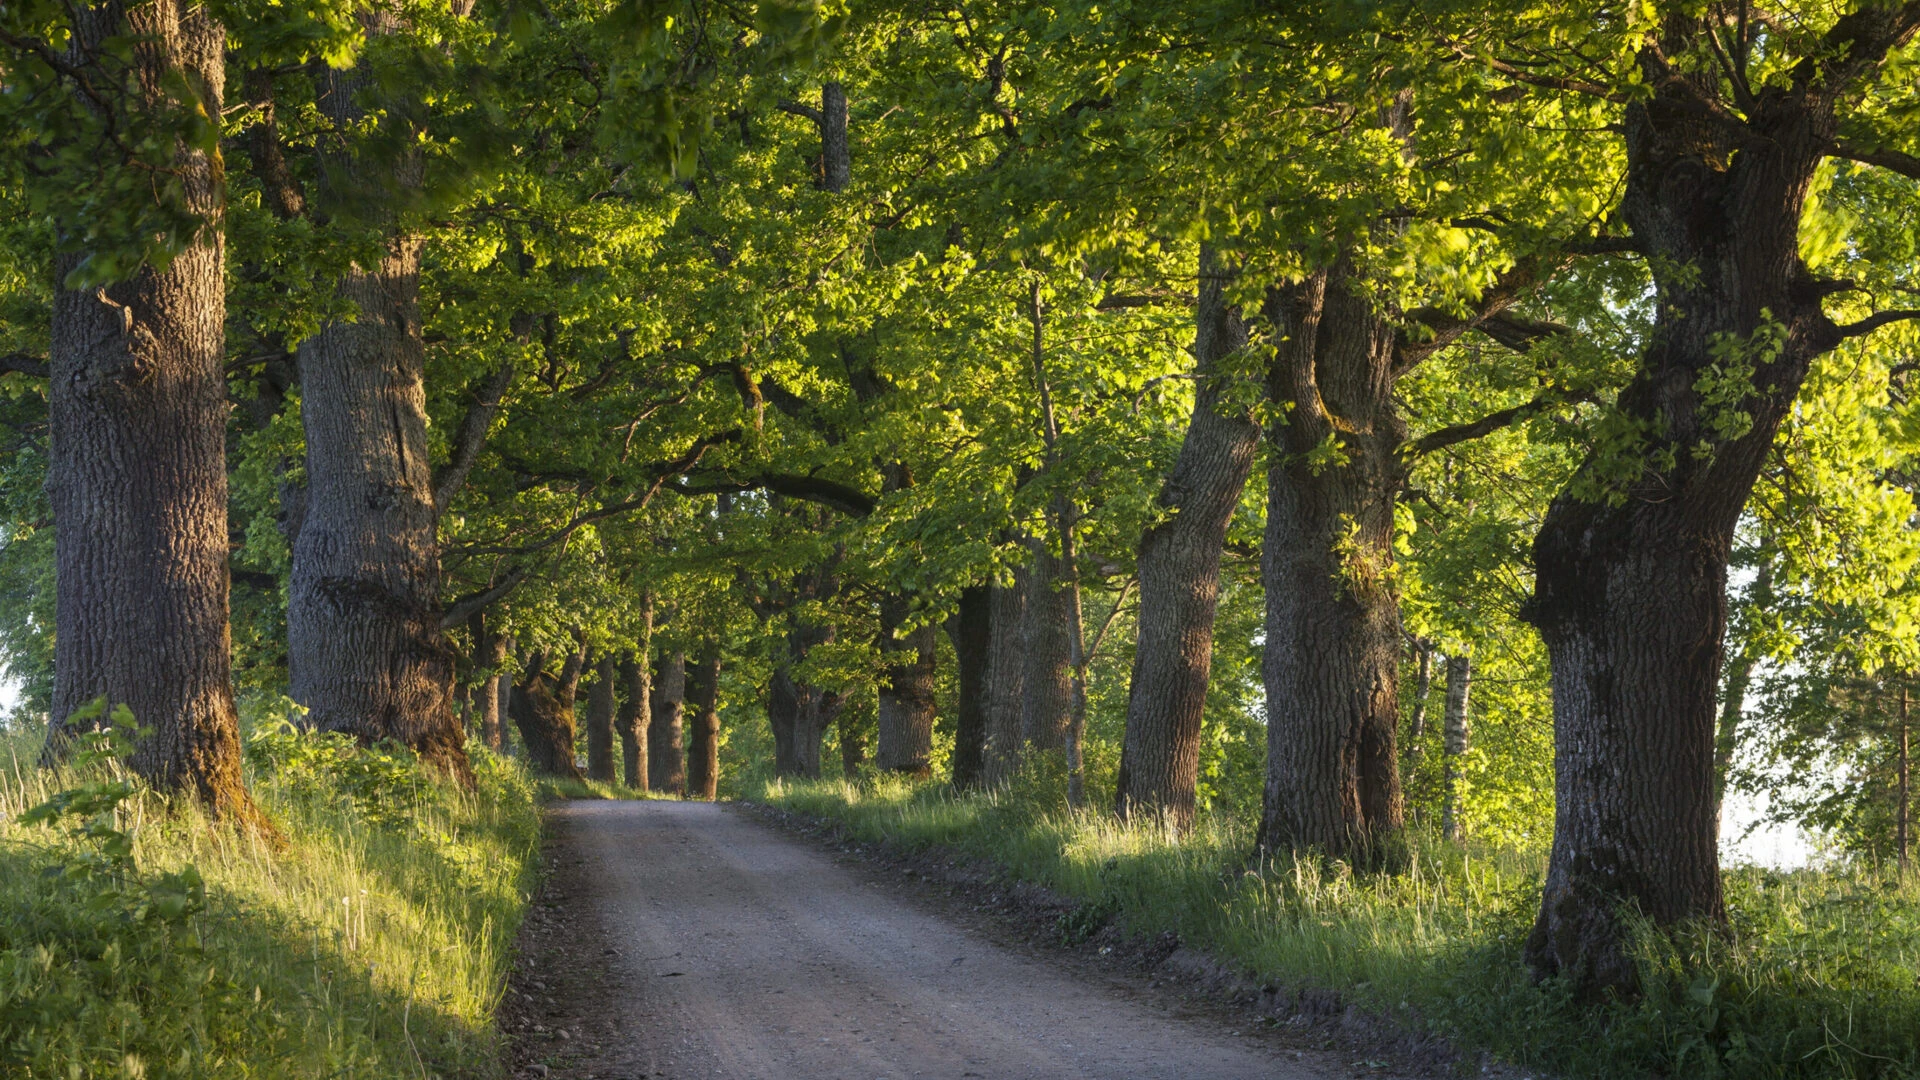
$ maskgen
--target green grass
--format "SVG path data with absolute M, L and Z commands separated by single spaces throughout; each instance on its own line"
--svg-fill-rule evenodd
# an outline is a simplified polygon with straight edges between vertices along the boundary
M 500 1073 L 492 1016 L 503 988 L 514 936 L 535 880 L 539 834 L 535 789 L 515 764 L 482 752 L 475 757 L 479 789 L 468 794 L 425 776 L 409 761 L 305 736 L 277 735 L 250 744 L 249 786 L 286 839 L 283 849 L 208 822 L 191 811 L 168 813 L 152 796 L 136 796 L 107 811 L 106 829 L 131 838 L 135 872 L 101 871 L 100 848 L 50 827 L 18 823 L 17 814 L 79 780 L 31 769 L 34 740 L 0 741 L 0 745 L 0 1075 L 41 1078 L 314 1078 L 493 1077 Z M 204 902 L 194 902 L 190 865 L 204 882 Z
M 1451 1037 L 1470 1061 L 1482 1049 L 1513 1063 L 1580 1077 L 1831 1077 L 1885 1080 L 1920 1077 L 1920 882 L 1862 869 L 1781 873 L 1745 868 L 1727 875 L 1733 934 L 1639 934 L 1644 995 L 1636 1001 L 1586 1008 L 1528 978 L 1519 953 L 1537 904 L 1543 857 L 1414 839 L 1404 871 L 1368 876 L 1309 860 L 1249 868 L 1250 829 L 1242 823 L 1206 822 L 1183 839 L 1151 826 L 1123 826 L 1104 813 L 1068 813 L 1046 781 L 1029 781 L 1011 791 L 955 797 L 942 785 L 877 781 L 747 782 L 740 795 L 836 821 L 861 840 L 958 850 L 1083 902 L 1075 924 L 1110 915 L 1136 934 L 1174 933 L 1257 979 L 1289 987 L 1334 990 L 1380 1014 Z

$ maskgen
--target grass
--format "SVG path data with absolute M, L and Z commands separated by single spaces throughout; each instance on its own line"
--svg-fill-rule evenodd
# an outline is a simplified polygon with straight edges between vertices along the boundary
M 1409 1025 L 1446 1034 L 1461 1048 L 1574 1077 L 1826 1077 L 1892 1080 L 1920 1077 L 1920 882 L 1868 869 L 1779 872 L 1748 868 L 1727 875 L 1733 934 L 1640 932 L 1636 944 L 1645 992 L 1638 1000 L 1587 1008 L 1530 979 L 1519 957 L 1538 899 L 1543 857 L 1415 838 L 1403 873 L 1355 876 L 1345 866 L 1306 859 L 1250 868 L 1251 829 L 1239 822 L 1206 822 L 1183 838 L 1149 825 L 1122 825 L 1103 813 L 1069 813 L 1043 780 L 1009 790 L 956 797 L 943 785 L 880 781 L 748 782 L 742 796 L 837 821 L 858 838 L 916 848 L 940 846 L 975 856 L 1083 902 L 1063 923 L 1063 933 L 1111 917 L 1136 934 L 1174 933 L 1260 980 L 1333 991 Z
M 22 811 L 88 779 L 24 768 L 38 744 L 20 737 L 0 745 L 0 1075 L 51 1078 L 315 1078 L 494 1077 L 501 1071 L 492 1017 L 502 992 L 516 931 L 535 879 L 539 832 L 535 789 L 515 764 L 482 752 L 475 757 L 479 789 L 468 794 L 421 774 L 410 761 L 315 737 L 278 734 L 249 743 L 249 787 L 286 839 L 282 849 L 137 794 L 104 811 L 94 839 L 16 820 Z M 130 839 L 131 864 L 113 862 L 114 836 Z

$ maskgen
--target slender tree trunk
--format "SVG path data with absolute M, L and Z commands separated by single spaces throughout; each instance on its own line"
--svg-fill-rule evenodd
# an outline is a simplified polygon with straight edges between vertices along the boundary
M 499 696 L 497 706 L 500 719 L 499 729 L 500 743 L 499 748 L 502 753 L 511 753 L 513 749 L 510 734 L 510 725 L 506 722 L 512 718 L 511 705 L 514 689 L 514 681 L 511 675 L 503 672 L 498 681 Z M 524 739 L 521 747 L 524 753 Z
M 451 711 L 452 656 L 441 631 L 440 567 L 423 382 L 424 352 L 418 298 L 421 241 L 394 228 L 376 262 L 350 267 L 336 291 L 356 315 L 329 323 L 298 347 L 308 484 L 307 509 L 292 554 L 287 616 L 292 697 L 309 708 L 308 722 L 322 730 L 344 731 L 366 741 L 393 739 L 419 752 L 429 762 L 470 785 L 463 735 Z M 370 79 L 365 67 L 327 72 L 318 103 L 322 112 L 342 131 L 366 120 L 358 97 Z M 397 164 L 378 164 L 345 155 L 329 160 L 330 173 L 366 190 L 378 190 L 372 171 L 389 171 L 378 181 L 417 187 L 421 166 L 416 156 L 404 155 Z
M 1394 503 L 1403 479 L 1399 453 L 1404 431 L 1392 401 L 1392 327 L 1351 284 L 1350 271 L 1343 267 L 1273 292 L 1267 307 L 1277 343 L 1269 379 L 1270 398 L 1286 407 L 1286 420 L 1274 426 L 1262 574 L 1268 602 L 1263 673 L 1268 704 L 1268 769 L 1259 841 L 1260 850 L 1315 849 L 1334 857 L 1370 861 L 1403 820 L 1397 753 L 1400 622 L 1392 581 Z
M 1234 375 L 1223 363 L 1248 344 L 1247 326 L 1223 295 L 1227 276 L 1208 252 L 1202 252 L 1202 285 L 1196 317 L 1196 392 L 1194 408 L 1180 454 L 1162 486 L 1158 502 L 1172 515 L 1146 532 L 1139 547 L 1140 615 L 1116 799 L 1116 811 L 1123 819 L 1135 814 L 1162 815 L 1179 829 L 1190 827 L 1194 816 L 1203 715 L 1211 665 L 1222 553 L 1226 532 L 1250 474 L 1261 431 L 1247 407 L 1232 404 Z
M 1910 734 L 1908 689 L 1903 683 L 1901 691 L 1898 749 L 1896 840 L 1897 866 L 1903 876 L 1910 868 L 1911 829 L 1910 770 Z
M 718 749 L 719 745 L 718 685 L 721 663 L 717 647 L 710 643 L 703 649 L 700 659 L 689 668 L 687 679 L 687 704 L 691 731 L 686 783 L 688 797 L 709 800 L 716 798 L 719 773 Z
M 1427 720 L 1428 702 L 1431 692 L 1433 677 L 1434 646 L 1423 639 L 1413 642 L 1416 665 L 1416 681 L 1412 707 L 1408 725 L 1408 735 L 1405 752 L 1409 762 L 1409 771 L 1416 768 L 1423 755 Z
M 986 754 L 991 693 L 988 684 L 993 638 L 992 626 L 993 604 L 990 586 L 978 585 L 962 589 L 957 615 L 948 620 L 947 627 L 955 652 L 959 689 L 955 744 L 952 762 L 952 782 L 956 789 L 965 790 L 980 786 L 986 778 Z
M 992 584 L 987 689 L 988 695 L 985 748 L 985 780 L 990 786 L 1005 784 L 1019 768 L 1023 743 L 1022 722 L 1026 662 L 1025 641 L 1030 632 L 1029 622 L 1030 570 L 1025 565 L 1015 567 L 1010 584 Z
M 587 717 L 588 755 L 588 778 L 607 783 L 617 783 L 618 776 L 614 753 L 617 663 L 612 653 L 603 653 L 594 665 L 595 677 L 589 692 Z
M 584 645 L 567 654 L 558 677 L 546 671 L 551 659 L 545 650 L 537 650 L 527 663 L 522 682 L 513 690 L 511 714 L 520 730 L 528 764 L 536 772 L 572 779 L 583 779 L 575 758 L 575 701 L 587 651 Z
M 1748 642 L 1732 660 L 1725 677 L 1723 697 L 1715 738 L 1714 757 L 1714 818 L 1719 822 L 1732 761 L 1738 747 L 1740 726 L 1758 657 L 1758 649 Z M 1773 607 L 1771 554 L 1763 554 L 1754 585 L 1751 604 L 1757 611 L 1769 611 Z
M 1059 558 L 1051 553 L 1043 540 L 1035 540 L 1025 626 L 1021 710 L 1021 738 L 1028 750 L 1063 750 L 1072 707 L 1071 598 L 1061 585 L 1063 578 Z
M 620 676 L 624 691 L 617 724 L 623 747 L 623 773 L 627 787 L 644 792 L 649 790 L 648 759 L 648 741 L 651 706 L 651 671 L 649 666 L 640 662 L 635 652 L 629 651 L 622 654 L 620 662 Z
M 932 737 L 936 710 L 934 691 L 937 631 L 931 623 L 900 634 L 910 611 L 906 597 L 894 593 L 881 601 L 880 646 L 884 667 L 878 705 L 878 744 L 875 763 L 879 768 L 920 778 L 931 776 Z
M 217 160 L 183 145 L 168 181 L 180 185 L 186 208 L 210 223 L 161 273 L 144 267 L 126 282 L 83 292 L 56 287 L 52 313 L 49 392 L 51 432 L 47 491 L 55 517 L 56 663 L 48 753 L 56 757 L 66 749 L 69 715 L 97 696 L 129 707 L 150 733 L 137 747 L 130 766 L 162 791 L 188 793 L 217 815 L 265 828 L 241 781 L 238 727 L 230 671 L 227 486 L 224 440 L 227 411 L 224 374 L 223 182 Z M 141 106 L 158 106 L 175 80 L 198 90 L 208 115 L 221 116 L 225 34 L 204 9 L 162 0 L 147 5 L 82 7 L 74 13 L 72 60 L 92 69 L 104 39 L 133 37 L 125 68 L 89 73 L 109 85 L 132 76 Z M 64 278 L 81 256 L 57 257 L 54 270 Z
M 1076 809 L 1085 806 L 1084 745 L 1087 704 L 1086 680 L 1088 667 L 1081 588 L 1079 582 L 1075 524 L 1076 513 L 1070 499 L 1063 497 L 1056 500 L 1054 515 L 1062 551 L 1061 563 L 1069 607 L 1069 641 L 1070 689 L 1069 716 L 1064 745 L 1068 780 L 1068 805 Z
M 1634 444 L 1590 460 L 1550 506 L 1534 545 L 1535 594 L 1523 613 L 1543 635 L 1552 671 L 1556 749 L 1556 825 L 1541 911 L 1525 951 L 1536 974 L 1561 976 L 1584 995 L 1635 988 L 1637 977 L 1617 914 L 1628 904 L 1656 924 L 1725 920 L 1715 809 L 1715 710 L 1727 618 L 1726 577 L 1734 528 L 1783 418 L 1792 405 L 1813 358 L 1847 337 L 1824 314 L 1814 276 L 1799 258 L 1799 228 L 1808 191 L 1833 131 L 1833 87 L 1824 76 L 1772 90 L 1750 121 L 1756 135 L 1739 142 L 1717 122 L 1687 108 L 1702 89 L 1666 75 L 1665 54 L 1649 49 L 1641 61 L 1664 89 L 1624 110 L 1627 180 L 1619 211 L 1654 278 L 1658 306 L 1634 379 L 1616 400 L 1620 429 L 1644 432 Z M 1661 32 L 1686 51 L 1691 25 L 1675 18 Z M 1732 402 L 1698 390 L 1732 381 Z
M 1445 788 L 1441 828 L 1446 839 L 1457 842 L 1463 839 L 1462 802 L 1464 791 L 1464 757 L 1469 749 L 1470 739 L 1469 697 L 1472 673 L 1471 655 L 1449 656 L 1446 663 L 1446 697 L 1444 721 Z
M 491 630 L 483 614 L 475 614 L 469 624 L 475 643 L 474 661 L 485 673 L 475 692 L 481 739 L 486 746 L 497 753 L 503 750 L 502 668 L 508 656 L 508 644 L 504 636 Z
M 652 790 L 682 797 L 686 792 L 686 772 L 684 748 L 684 705 L 686 696 L 687 670 L 685 653 L 677 650 L 660 658 L 655 671 L 649 733 L 649 781 Z
M 866 741 L 864 735 L 858 728 L 849 714 L 843 710 L 838 715 L 839 743 L 844 777 L 849 780 L 857 778 L 859 770 L 866 760 Z

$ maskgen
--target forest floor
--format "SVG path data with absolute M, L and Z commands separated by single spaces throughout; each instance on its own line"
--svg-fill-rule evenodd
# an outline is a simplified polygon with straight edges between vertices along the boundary
M 1385 1077 L 1384 1063 L 1305 1045 L 1296 1032 L 1249 1023 L 1245 1011 L 1225 1007 L 1152 969 L 1100 962 L 1021 940 L 999 896 L 980 895 L 934 876 L 873 862 L 802 839 L 757 819 L 751 808 L 678 801 L 584 801 L 557 804 L 550 810 L 545 889 L 522 927 L 521 960 L 499 1018 L 509 1036 L 514 1076 L 572 1080 L 1214 1079 L 1310 1080 L 1356 1076 Z M 976 892 L 1007 891 L 984 881 Z

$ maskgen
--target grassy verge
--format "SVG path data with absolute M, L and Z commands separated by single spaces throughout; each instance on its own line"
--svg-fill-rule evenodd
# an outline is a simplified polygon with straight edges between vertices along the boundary
M 1082 901 L 1071 921 L 1083 927 L 1111 917 L 1135 933 L 1170 932 L 1263 980 L 1337 991 L 1375 1011 L 1449 1036 L 1465 1050 L 1486 1049 L 1511 1062 L 1580 1077 L 1832 1077 L 1892 1080 L 1920 1077 L 1920 883 L 1866 870 L 1774 872 L 1743 868 L 1727 877 L 1733 935 L 1642 933 L 1637 943 L 1647 993 L 1637 1001 L 1585 1008 L 1528 978 L 1519 956 L 1538 898 L 1543 858 L 1416 839 L 1404 873 L 1355 876 L 1343 866 L 1301 861 L 1249 869 L 1250 829 L 1216 821 L 1178 839 L 1157 828 L 1120 825 L 1105 814 L 1070 814 L 1044 785 L 955 798 L 943 785 L 883 781 L 751 782 L 739 794 L 793 811 L 834 819 L 862 840 L 956 849 Z
M 281 734 L 256 737 L 248 746 L 250 789 L 285 838 L 280 849 L 187 813 L 168 813 L 148 794 L 98 800 L 110 777 L 99 768 L 82 776 L 45 774 L 24 765 L 38 745 L 23 739 L 0 749 L 0 1075 L 39 1078 L 314 1078 L 493 1077 L 500 1071 L 492 1019 L 536 869 L 539 827 L 533 786 L 515 764 L 481 752 L 475 760 L 479 789 L 468 794 L 424 775 L 407 759 L 353 748 L 343 740 Z M 95 793 L 68 801 L 73 812 L 51 825 L 21 822 L 19 814 L 64 790 Z

